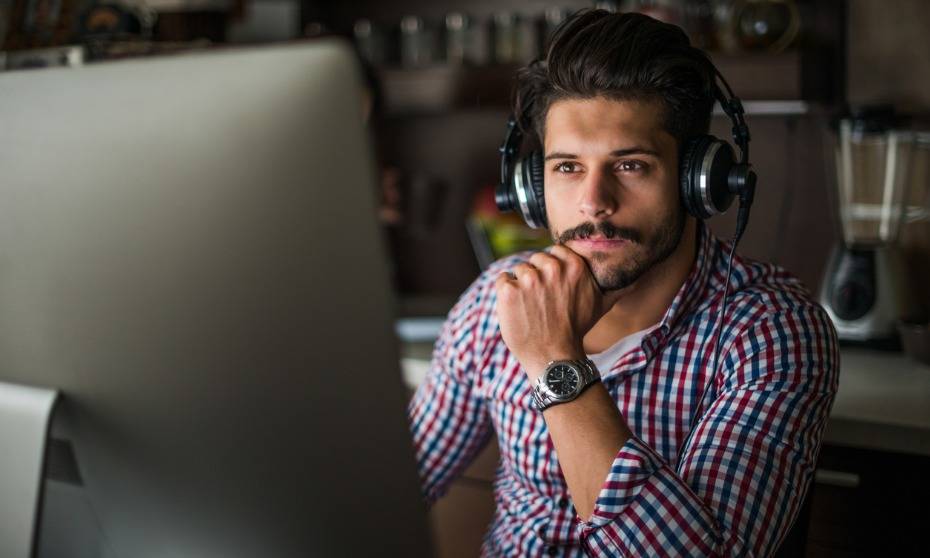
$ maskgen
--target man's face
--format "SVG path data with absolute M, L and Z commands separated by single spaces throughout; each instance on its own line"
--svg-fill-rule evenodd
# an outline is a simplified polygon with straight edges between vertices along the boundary
M 658 102 L 634 100 L 617 101 L 599 97 L 592 99 L 572 99 L 556 101 L 550 107 L 546 117 L 544 149 L 545 163 L 545 198 L 549 228 L 554 241 L 563 243 L 586 259 L 601 290 L 616 290 L 629 286 L 652 267 L 666 259 L 678 246 L 684 227 L 685 215 L 679 199 L 677 141 L 662 126 L 662 109 Z

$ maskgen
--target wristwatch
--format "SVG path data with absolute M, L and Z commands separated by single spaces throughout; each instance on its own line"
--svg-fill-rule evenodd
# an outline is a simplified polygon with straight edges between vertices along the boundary
M 542 411 L 552 406 L 574 400 L 590 385 L 600 380 L 600 376 L 593 362 L 586 358 L 582 360 L 562 360 L 550 362 L 541 376 L 536 380 L 533 391 L 533 398 L 538 410 Z

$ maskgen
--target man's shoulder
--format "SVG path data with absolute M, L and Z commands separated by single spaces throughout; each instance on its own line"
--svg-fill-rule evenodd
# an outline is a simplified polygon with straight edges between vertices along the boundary
M 815 323 L 824 330 L 832 330 L 828 315 L 812 296 L 810 291 L 798 277 L 778 264 L 737 254 L 733 259 L 727 294 L 725 326 L 730 335 L 738 335 L 764 324 L 782 321 L 796 316 L 807 324 Z M 707 259 L 708 279 L 703 289 L 703 302 L 694 310 L 697 316 L 714 320 L 722 302 L 732 243 L 718 238 L 708 228 L 704 253 Z M 825 335 L 830 336 L 833 331 L 825 331 Z
M 820 308 L 819 304 L 814 300 L 809 290 L 799 278 L 789 271 L 775 263 L 759 261 L 748 258 L 740 258 L 740 266 L 734 265 L 734 274 L 738 273 L 739 277 L 732 291 L 732 301 L 757 305 L 760 309 L 772 314 L 804 308 L 816 310 Z
M 815 310 L 820 308 L 803 282 L 795 275 L 776 263 L 759 260 L 740 254 L 734 254 L 728 288 L 727 308 L 741 308 L 744 314 L 750 314 L 758 317 L 762 314 L 775 314 L 802 308 Z M 703 303 L 697 307 L 699 313 L 716 311 L 722 300 L 733 242 L 722 239 L 714 234 L 708 226 L 703 229 L 703 250 L 708 277 L 703 289 Z
M 835 334 L 830 318 L 800 279 L 779 265 L 741 257 L 738 265 L 734 261 L 734 274 L 739 276 L 729 298 L 727 314 L 731 316 L 731 326 L 753 336 L 761 329 L 783 338 L 790 339 L 792 343 L 813 343 L 831 346 L 836 343 Z

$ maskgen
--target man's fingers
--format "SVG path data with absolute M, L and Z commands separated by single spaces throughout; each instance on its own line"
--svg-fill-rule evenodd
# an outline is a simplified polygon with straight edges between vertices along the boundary
M 535 267 L 545 275 L 549 277 L 553 277 L 561 271 L 562 267 L 562 262 L 557 258 L 545 252 L 536 252 L 529 259 L 529 263 Z
M 572 280 L 580 279 L 587 270 L 587 264 L 578 254 L 566 247 L 559 245 L 553 247 L 551 253 L 543 252 L 537 252 L 531 255 L 528 261 L 519 263 L 508 271 L 503 272 L 498 276 L 497 285 L 510 281 L 513 287 L 518 285 L 535 286 L 545 277 L 550 279 L 562 277 Z
M 550 252 L 552 256 L 566 262 L 584 262 L 583 258 L 579 254 L 562 244 L 556 244 L 551 248 Z
M 561 244 L 556 244 L 551 250 L 551 254 L 563 262 L 566 275 L 571 279 L 579 279 L 588 269 L 587 263 L 580 255 L 569 248 Z
M 507 304 L 512 298 L 518 289 L 516 279 L 512 272 L 506 271 L 499 274 L 495 281 L 495 289 L 498 298 L 502 303 Z
M 526 262 L 522 262 L 514 266 L 511 271 L 516 277 L 517 282 L 523 285 L 532 286 L 538 284 L 540 277 L 540 271 L 534 266 Z

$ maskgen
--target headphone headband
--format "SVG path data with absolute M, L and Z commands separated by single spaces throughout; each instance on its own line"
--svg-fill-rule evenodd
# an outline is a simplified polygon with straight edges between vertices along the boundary
M 751 137 L 749 130 L 744 118 L 745 111 L 741 101 L 733 92 L 727 81 L 717 68 L 711 63 L 715 75 L 714 90 L 714 95 L 724 112 L 730 119 L 733 125 L 731 131 L 734 142 L 740 150 L 739 165 L 749 165 L 749 144 Z M 726 94 L 718 85 L 717 80 L 725 86 Z

